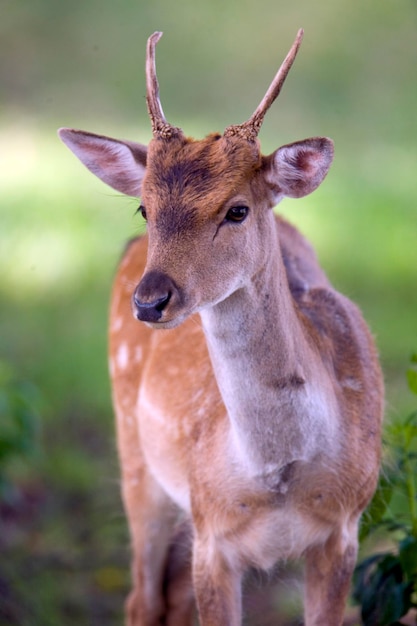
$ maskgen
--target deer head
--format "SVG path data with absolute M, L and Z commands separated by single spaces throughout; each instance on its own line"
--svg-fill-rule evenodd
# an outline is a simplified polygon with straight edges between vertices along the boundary
M 259 267 L 268 262 L 271 240 L 277 243 L 271 208 L 286 196 L 296 198 L 309 194 L 318 187 L 327 173 L 333 158 L 333 144 L 328 138 L 312 138 L 280 147 L 269 156 L 262 156 L 257 137 L 266 112 L 277 97 L 298 51 L 304 33 L 300 30 L 289 52 L 261 102 L 251 117 L 243 124 L 230 126 L 221 134 L 214 133 L 201 140 L 188 139 L 181 130 L 166 122 L 159 98 L 159 89 L 155 68 L 155 47 L 162 33 L 154 33 L 148 40 L 146 64 L 147 102 L 154 136 L 148 147 L 130 141 L 122 141 L 77 130 L 61 129 L 58 134 L 86 167 L 107 184 L 125 194 L 142 198 L 140 209 L 148 224 L 149 249 L 145 272 L 133 295 L 133 311 L 137 318 L 157 327 L 174 327 L 190 314 L 222 301 L 254 277 Z

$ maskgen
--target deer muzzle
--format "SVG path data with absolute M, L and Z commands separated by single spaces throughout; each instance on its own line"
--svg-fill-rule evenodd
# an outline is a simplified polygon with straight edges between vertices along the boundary
M 168 312 L 168 308 L 175 308 L 181 300 L 181 294 L 179 289 L 173 280 L 166 274 L 156 270 L 152 270 L 145 274 L 133 293 L 132 300 L 132 305 L 134 316 L 141 321 L 151 323 L 157 323 L 164 322 L 166 317 L 170 317 Z

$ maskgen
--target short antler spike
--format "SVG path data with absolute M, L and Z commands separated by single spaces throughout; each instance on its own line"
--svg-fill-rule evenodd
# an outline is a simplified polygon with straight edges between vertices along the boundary
M 156 32 L 150 36 L 147 43 L 146 64 L 147 105 L 151 121 L 153 134 L 155 138 L 169 139 L 173 137 L 183 135 L 182 130 L 171 125 L 166 121 L 160 101 L 159 94 L 159 85 L 156 73 L 155 56 L 155 51 L 156 45 L 162 35 L 162 32 Z
M 279 94 L 286 78 L 294 61 L 302 41 L 304 30 L 300 29 L 293 44 L 261 102 L 251 117 L 244 124 L 229 126 L 224 133 L 224 137 L 238 136 L 246 139 L 250 141 L 254 141 L 258 135 L 266 113 Z

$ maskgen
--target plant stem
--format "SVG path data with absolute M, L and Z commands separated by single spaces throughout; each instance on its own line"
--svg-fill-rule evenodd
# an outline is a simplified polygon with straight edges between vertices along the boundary
M 406 478 L 405 482 L 407 494 L 410 513 L 411 521 L 411 534 L 417 539 L 417 498 L 415 481 L 414 477 L 413 468 L 408 455 L 408 451 L 406 446 L 404 457 L 404 467 Z

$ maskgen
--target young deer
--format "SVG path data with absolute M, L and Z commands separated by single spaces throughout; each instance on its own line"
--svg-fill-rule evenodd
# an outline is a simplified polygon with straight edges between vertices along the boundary
M 379 469 L 383 384 L 374 343 L 357 307 L 333 289 L 318 263 L 313 249 L 296 229 L 271 211 L 284 196 L 299 198 L 314 191 L 326 176 L 334 155 L 332 141 L 326 138 L 312 138 L 281 147 L 269 156 L 262 156 L 257 136 L 267 110 L 278 95 L 303 38 L 301 31 L 257 110 L 248 121 L 196 142 L 166 121 L 161 106 L 155 68 L 155 46 L 162 33 L 156 33 L 148 39 L 146 69 L 148 106 L 154 136 L 148 146 L 63 128 L 59 136 L 92 173 L 123 194 L 141 197 L 140 211 L 147 221 L 148 235 L 131 241 L 121 262 L 114 285 L 110 321 L 110 361 L 122 478 L 122 490 L 133 546 L 133 589 L 127 603 L 127 623 L 131 626 L 192 625 L 195 597 L 201 626 L 236 626 L 241 624 L 241 581 L 249 567 L 270 569 L 278 560 L 305 557 L 305 623 L 309 626 L 340 626 L 357 553 L 357 533 L 360 516 L 375 490 Z

